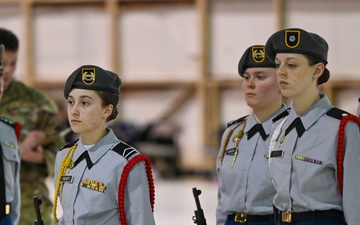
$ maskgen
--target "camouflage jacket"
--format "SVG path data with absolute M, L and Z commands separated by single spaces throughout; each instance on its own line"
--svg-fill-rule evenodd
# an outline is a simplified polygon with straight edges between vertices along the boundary
M 61 125 L 60 119 L 57 115 L 57 105 L 43 93 L 18 81 L 13 81 L 4 94 L 0 104 L 0 116 L 7 118 L 15 122 L 19 122 L 22 126 L 21 135 L 21 140 L 23 140 L 28 132 L 32 130 L 43 130 L 48 138 L 56 136 L 58 129 Z M 63 138 L 58 137 L 51 143 L 44 146 L 45 152 L 45 164 L 37 165 L 22 162 L 21 170 L 21 174 L 20 176 L 22 181 L 26 180 L 32 182 L 38 178 L 43 178 L 53 174 L 54 163 L 55 155 L 58 150 L 64 143 Z

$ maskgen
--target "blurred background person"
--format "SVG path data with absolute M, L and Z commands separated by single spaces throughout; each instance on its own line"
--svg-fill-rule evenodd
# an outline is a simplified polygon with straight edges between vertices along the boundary
M 57 107 L 55 103 L 43 93 L 36 89 L 28 86 L 19 81 L 15 80 L 14 75 L 17 65 L 19 42 L 17 36 L 12 32 L 6 29 L 0 28 L 0 43 L 5 46 L 3 69 L 4 97 L 0 103 L 0 116 L 10 119 L 12 121 L 20 123 L 22 127 L 21 132 L 21 163 L 20 175 L 21 197 L 21 213 L 20 224 L 24 225 L 29 224 L 33 224 L 34 217 L 33 196 L 37 196 L 43 200 L 42 209 L 44 224 L 51 224 L 50 214 L 51 215 L 52 202 L 48 197 L 48 190 L 45 181 L 48 176 L 53 174 L 55 155 L 59 148 L 65 143 L 62 137 L 57 137 L 56 129 L 60 126 L 60 121 L 57 115 Z

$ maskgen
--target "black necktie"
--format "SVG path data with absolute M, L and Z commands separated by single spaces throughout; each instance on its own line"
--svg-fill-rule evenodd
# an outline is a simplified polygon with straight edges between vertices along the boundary
M 248 140 L 252 138 L 252 136 L 254 136 L 258 131 L 264 141 L 267 137 L 268 136 L 265 132 L 262 125 L 258 123 L 252 127 L 248 132 L 247 134 L 248 136 Z
M 75 167 L 84 159 L 86 159 L 88 169 L 90 170 L 92 168 L 93 164 L 88 153 L 88 151 L 84 151 L 74 163 L 74 167 Z
M 301 117 L 297 117 L 290 125 L 286 130 L 285 133 L 285 137 L 295 126 L 298 136 L 299 137 L 303 136 L 302 135 L 305 131 L 305 127 L 304 127 L 300 118 Z

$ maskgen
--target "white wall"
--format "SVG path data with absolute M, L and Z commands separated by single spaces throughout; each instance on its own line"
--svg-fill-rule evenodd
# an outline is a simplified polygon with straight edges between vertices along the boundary
M 201 52 L 200 43 L 199 16 L 194 6 L 188 5 L 179 7 L 166 6 L 145 8 L 125 9 L 119 18 L 120 30 L 120 75 L 124 82 L 139 81 L 196 81 L 200 75 L 199 61 Z M 36 9 L 34 14 L 35 44 L 35 68 L 38 79 L 49 81 L 64 81 L 70 73 L 82 64 L 96 64 L 105 68 L 111 65 L 110 53 L 109 18 L 101 7 L 82 6 L 81 8 L 58 7 L 52 8 L 44 7 Z M 211 1 L 210 40 L 210 75 L 217 79 L 241 79 L 237 73 L 237 64 L 244 50 L 249 46 L 255 44 L 264 44 L 269 36 L 276 31 L 276 18 L 272 1 L 260 0 L 251 1 L 239 0 L 228 0 L 224 1 Z M 328 41 L 330 47 L 328 67 L 332 74 L 331 79 L 341 79 L 348 78 L 360 80 L 358 68 L 358 60 L 360 33 L 359 27 L 360 17 L 360 1 L 345 0 L 341 1 L 329 0 L 305 0 L 299 1 L 287 0 L 287 27 L 299 27 L 318 33 Z M 166 109 L 181 93 L 177 90 L 169 89 L 137 92 L 130 92 L 124 95 L 120 110 L 123 119 L 133 121 L 137 124 L 144 125 L 159 117 Z M 181 126 L 180 144 L 182 148 L 183 164 L 190 167 L 196 166 L 203 161 L 201 108 L 198 99 L 194 98 L 185 105 L 172 120 Z M 241 95 L 241 87 L 224 90 L 221 95 L 221 122 L 225 124 L 250 112 Z M 23 33 L 25 23 L 19 7 L 8 5 L 0 6 L 0 26 L 12 29 L 19 37 L 22 44 L 26 38 Z M 360 93 L 359 88 L 355 88 L 350 91 L 343 91 L 337 97 L 340 106 L 354 114 Z M 27 74 L 24 70 L 24 53 L 20 50 L 18 78 L 22 79 Z

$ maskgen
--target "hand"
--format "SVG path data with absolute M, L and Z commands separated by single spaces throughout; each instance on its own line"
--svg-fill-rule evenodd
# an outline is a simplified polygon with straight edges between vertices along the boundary
M 35 163 L 43 163 L 44 161 L 44 150 L 42 146 L 41 147 L 41 142 L 46 139 L 46 134 L 42 131 L 37 130 L 33 131 L 30 131 L 29 133 L 23 141 L 20 146 L 21 152 L 21 159 L 26 162 Z

